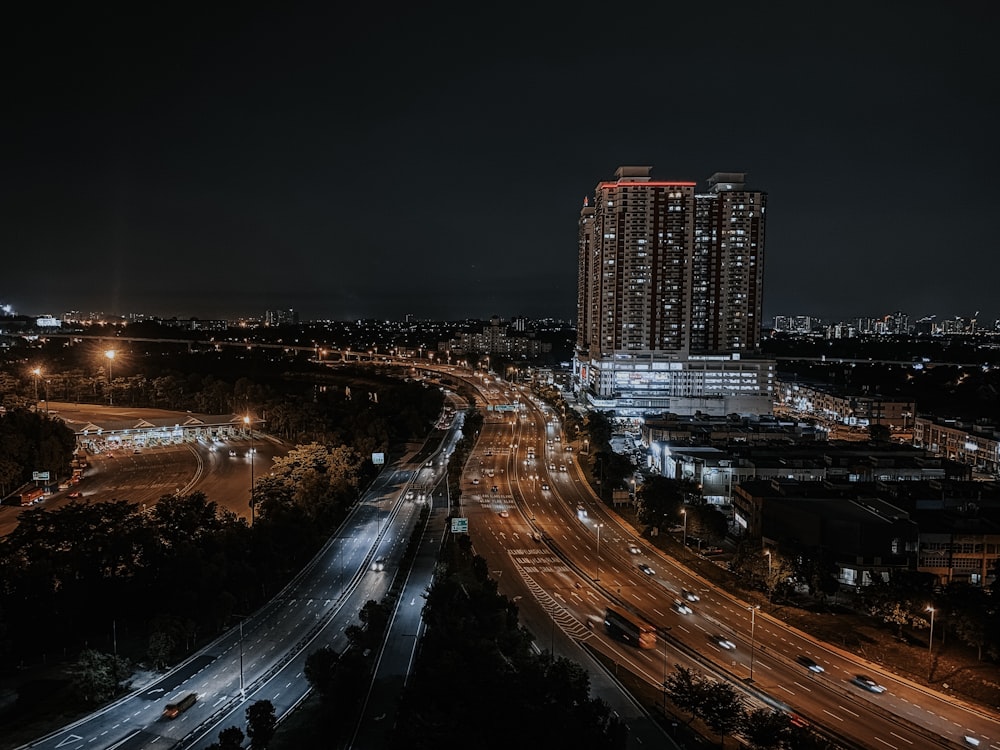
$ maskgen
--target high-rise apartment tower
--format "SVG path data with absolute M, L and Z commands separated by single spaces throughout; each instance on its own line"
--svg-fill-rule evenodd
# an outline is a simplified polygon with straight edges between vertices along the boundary
M 649 411 L 769 411 L 773 363 L 744 358 L 757 352 L 762 318 L 762 286 L 766 193 L 746 189 L 743 173 L 717 173 L 709 180 L 707 190 L 699 193 L 694 182 L 652 180 L 650 167 L 619 167 L 613 180 L 598 183 L 593 202 L 586 200 L 579 221 L 577 377 L 581 389 L 595 405 L 633 416 Z

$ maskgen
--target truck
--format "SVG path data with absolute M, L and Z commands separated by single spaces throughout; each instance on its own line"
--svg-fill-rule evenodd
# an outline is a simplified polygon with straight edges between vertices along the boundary
M 165 707 L 163 713 L 163 717 L 167 719 L 174 719 L 195 704 L 199 695 L 195 693 L 190 693 L 175 703 L 168 703 Z
M 45 493 L 44 489 L 40 487 L 38 487 L 20 492 L 20 502 L 21 506 L 29 506 L 41 500 Z

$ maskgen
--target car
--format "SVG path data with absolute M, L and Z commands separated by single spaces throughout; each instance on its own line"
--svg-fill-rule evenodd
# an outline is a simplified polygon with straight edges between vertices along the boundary
M 141 454 L 141 449 L 137 448 L 132 452 L 135 454 Z
M 545 491 L 549 490 L 550 488 L 549 484 L 547 482 L 543 482 L 542 484 L 541 482 L 541 488 L 544 492 Z
M 696 602 L 700 601 L 700 596 L 694 592 L 690 590 L 686 589 L 682 589 L 681 594 L 684 599 L 690 602 Z
M 822 673 L 825 671 L 823 667 L 809 657 L 801 654 L 797 659 L 798 662 L 814 673 Z
M 413 500 L 415 496 L 415 495 L 414 491 L 410 490 L 412 491 L 407 491 L 405 495 L 405 500 Z
M 865 675 L 859 674 L 852 679 L 853 683 L 862 688 L 870 692 L 878 694 L 886 692 L 886 688 L 878 683 L 873 679 Z
M 578 505 L 576 509 L 577 515 L 580 517 L 587 517 L 588 514 L 586 510 L 582 505 Z
M 83 493 L 80 491 L 73 491 L 69 493 L 68 493 L 67 497 L 70 498 L 79 498 L 83 497 Z
M 650 565 L 643 563 L 639 563 L 638 567 L 642 572 L 650 576 L 655 575 L 655 571 Z
M 232 457 L 236 457 L 236 455 L 237 455 L 235 450 L 229 450 L 229 456 Z
M 552 470 L 556 470 L 556 466 L 554 463 L 550 463 L 549 465 L 549 469 Z
M 504 518 L 508 518 L 510 513 L 506 510 L 500 510 L 498 513 L 499 517 Z
M 474 478 L 473 477 L 472 482 L 474 485 L 478 485 L 480 483 L 480 479 L 478 478 Z
M 721 648 L 725 650 L 735 650 L 736 646 L 734 642 L 724 636 L 719 635 L 713 638 L 713 642 Z
M 628 546 L 628 551 L 632 554 L 639 554 L 642 550 L 636 545 L 633 544 Z
M 499 489 L 497 485 L 492 485 L 491 490 L 491 492 L 496 493 L 500 492 L 499 491 Z
M 675 611 L 681 614 L 688 615 L 693 614 L 692 608 L 687 604 L 681 600 L 675 600 L 672 606 Z
M 809 724 L 803 717 L 796 713 L 792 712 L 788 714 L 789 722 L 791 725 L 802 728 L 810 726 Z
M 385 558 L 381 557 L 376 557 L 372 563 L 371 568 L 373 571 L 380 572 L 385 570 Z
M 566 466 L 564 465 L 560 465 L 559 468 L 559 470 L 565 472 L 566 470 Z

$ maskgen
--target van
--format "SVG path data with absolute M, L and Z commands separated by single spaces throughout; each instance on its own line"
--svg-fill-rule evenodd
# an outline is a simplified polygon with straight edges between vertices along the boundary
M 167 704 L 163 712 L 163 717 L 169 719 L 173 719 L 194 705 L 198 697 L 196 693 L 190 693 L 176 703 L 171 703 Z

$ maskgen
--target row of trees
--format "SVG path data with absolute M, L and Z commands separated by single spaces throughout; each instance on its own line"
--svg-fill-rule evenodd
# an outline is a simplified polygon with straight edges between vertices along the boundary
M 0 412 L 0 496 L 5 497 L 26 482 L 30 481 L 34 471 L 49 471 L 52 478 L 68 475 L 75 444 L 75 433 L 60 420 L 49 419 L 47 415 L 24 408 L 15 408 Z
M 517 605 L 498 593 L 496 582 L 489 577 L 486 559 L 473 555 L 468 535 L 450 539 L 424 606 L 425 635 L 412 677 L 405 688 L 392 747 L 413 749 L 428 748 L 507 748 L 523 745 L 526 736 L 534 747 L 624 748 L 625 727 L 604 702 L 590 695 L 589 676 L 579 665 L 546 652 L 539 656 L 531 649 L 532 637 L 518 622 Z
M 665 678 L 664 687 L 667 696 L 677 707 L 691 716 L 690 722 L 698 718 L 712 733 L 718 734 L 724 747 L 726 736 L 739 735 L 755 750 L 836 750 L 838 745 L 817 734 L 798 717 L 768 708 L 749 708 L 744 697 L 732 684 L 711 679 L 702 674 L 677 664 L 673 672 Z

